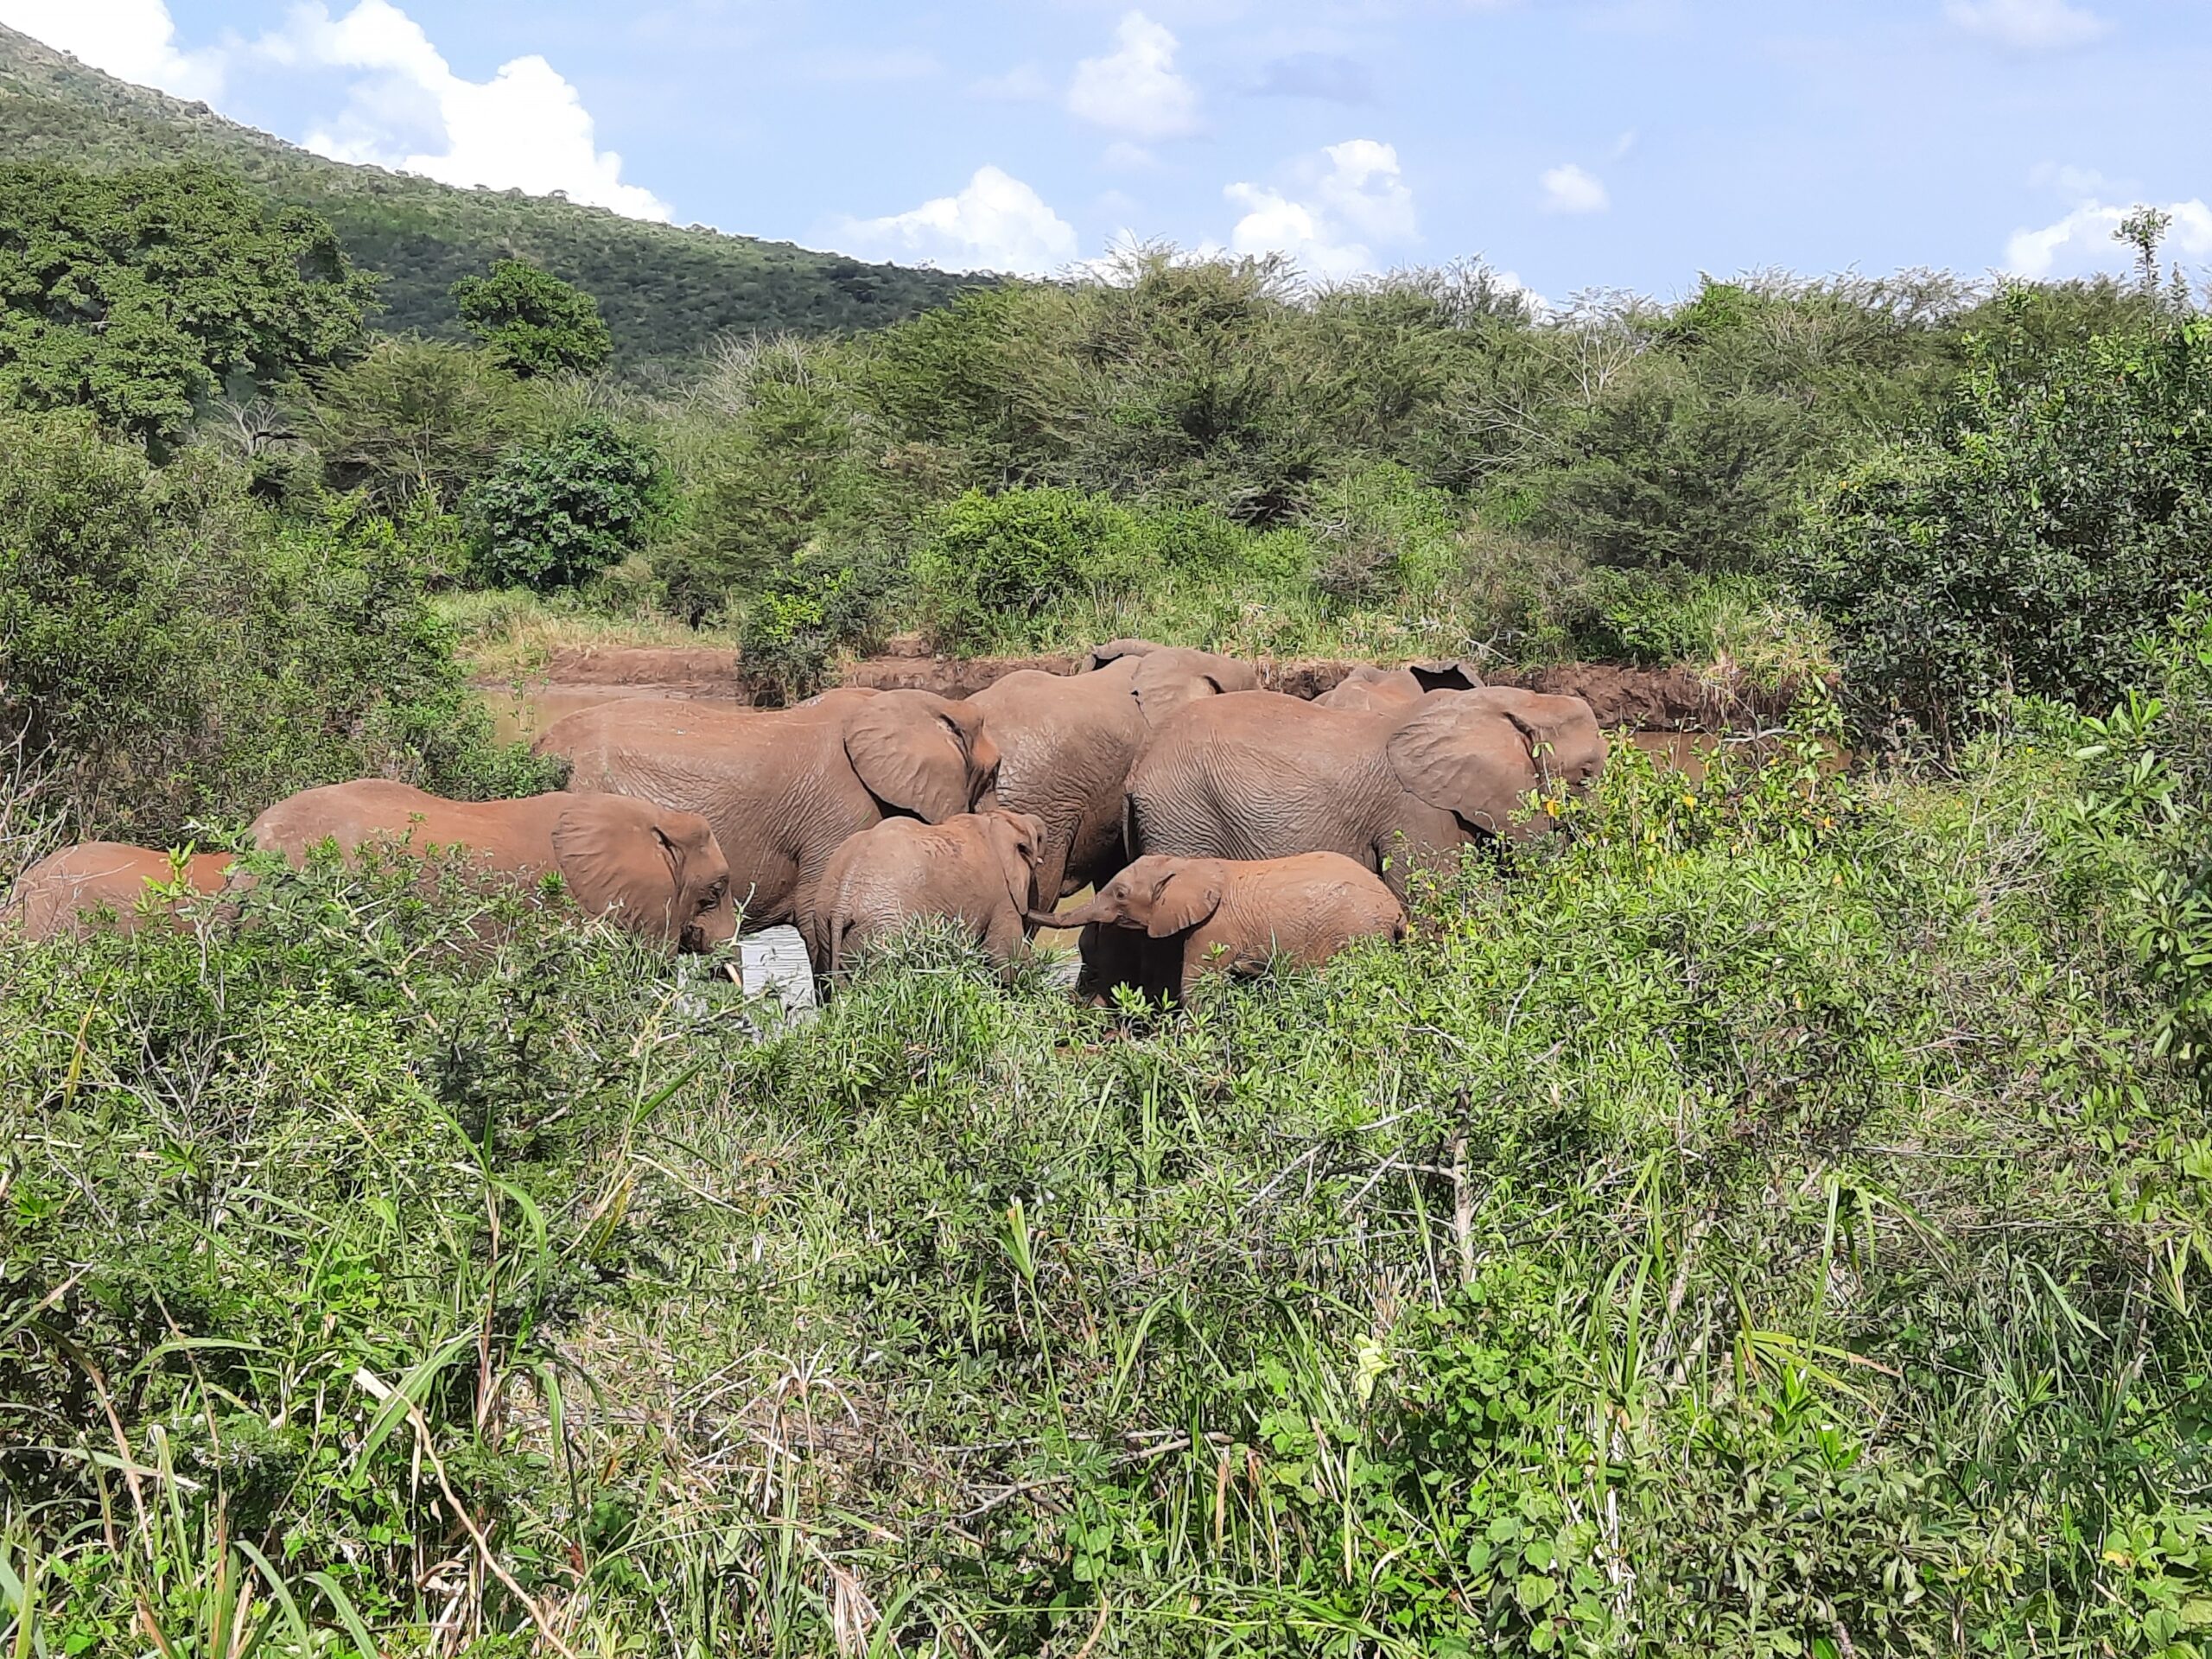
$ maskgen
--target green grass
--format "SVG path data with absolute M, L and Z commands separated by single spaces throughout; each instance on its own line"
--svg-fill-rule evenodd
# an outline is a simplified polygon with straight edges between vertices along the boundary
M 1086 1010 L 926 938 L 882 962 L 811 1026 L 758 1044 L 727 985 L 645 957 L 612 935 L 523 916 L 494 941 L 381 882 L 270 874 L 238 936 L 0 951 L 0 1095 L 10 1114 L 0 1188 L 0 1595 L 27 1652 L 140 1651 L 149 1618 L 177 1652 L 378 1649 L 671 1653 L 1878 1653 L 2188 1654 L 2212 1606 L 2201 1319 L 2212 1126 L 2187 1079 L 2158 1058 L 2126 932 L 2135 843 L 2080 830 L 2064 747 L 2015 741 L 1952 787 L 1822 779 L 1808 749 L 1741 754 L 1695 787 L 1625 750 L 1573 842 L 1508 876 L 1483 867 L 1423 902 L 1416 938 L 1141 1018 Z

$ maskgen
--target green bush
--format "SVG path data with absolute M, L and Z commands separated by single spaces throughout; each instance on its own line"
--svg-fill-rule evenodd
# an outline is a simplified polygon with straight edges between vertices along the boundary
M 409 338 L 380 338 L 359 362 L 308 375 L 308 400 L 301 412 L 300 432 L 319 454 L 328 481 L 339 490 L 361 490 L 380 511 L 397 512 L 422 499 L 442 512 L 454 509 L 470 488 L 489 474 L 505 452 L 537 430 L 541 410 L 518 380 L 481 351 L 448 342 Z
M 1949 747 L 1986 719 L 2002 692 L 2048 696 L 2092 709 L 2111 707 L 2139 668 L 2138 647 L 2203 579 L 2204 550 L 2212 538 L 2212 322 L 2173 317 L 2145 330 L 2045 353 L 2001 330 L 1976 344 L 1972 366 L 1942 418 L 1838 474 L 1812 500 L 1793 563 L 1806 597 L 1834 626 L 1847 685 L 1866 720 L 1906 716 Z
M 1408 468 L 1388 462 L 1318 488 L 1300 518 L 1318 547 L 1318 561 L 1311 578 L 1322 592 L 1337 600 L 1371 604 L 1388 597 L 1431 593 L 1459 571 L 1462 557 L 1457 537 L 1461 510 L 1449 495 L 1426 485 Z
M 208 448 L 190 448 L 168 467 L 151 468 L 137 447 L 102 438 L 80 418 L 14 416 L 0 423 L 0 744 L 66 780 L 78 831 L 158 840 L 179 835 L 196 815 L 248 818 L 283 792 L 340 778 L 385 772 L 458 794 L 505 793 L 543 782 L 546 766 L 493 745 L 489 721 L 453 655 L 451 634 L 429 604 L 423 558 L 390 523 L 310 524 L 273 518 L 249 498 L 247 474 Z
M 912 558 L 912 571 L 925 618 L 935 637 L 953 648 L 969 649 L 1019 642 L 1026 625 L 1058 601 L 1095 584 L 1130 585 L 1143 579 L 1153 550 L 1143 544 L 1135 515 L 1108 499 L 1058 488 L 1018 489 L 994 496 L 973 490 L 940 511 Z
M 464 277 L 450 289 L 462 323 L 501 366 L 523 378 L 560 372 L 587 372 L 603 367 L 613 354 L 613 342 L 595 299 L 589 294 L 524 261 L 509 258 L 494 263 L 488 276 Z
M 748 601 L 740 633 L 741 673 L 756 700 L 778 705 L 812 696 L 829 683 L 832 661 L 841 652 L 864 653 L 880 645 L 888 628 L 891 599 L 902 584 L 905 573 L 893 555 L 870 546 L 842 557 L 810 546 L 768 574 Z
M 665 497 L 664 471 L 651 445 L 600 420 L 583 423 L 543 447 L 510 453 L 463 500 L 478 575 L 492 586 L 523 586 L 539 590 L 581 584 L 642 548 Z

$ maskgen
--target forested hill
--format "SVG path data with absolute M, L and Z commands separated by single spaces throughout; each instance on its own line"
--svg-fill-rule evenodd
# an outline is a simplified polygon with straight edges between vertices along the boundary
M 449 287 L 504 256 L 526 259 L 596 295 L 625 368 L 695 354 L 714 335 L 730 331 L 816 333 L 884 325 L 941 303 L 977 279 L 857 260 L 758 238 L 644 223 L 563 200 L 452 187 L 375 168 L 337 163 L 219 117 L 207 107 L 118 80 L 19 33 L 0 26 L 0 157 L 105 168 L 194 159 L 234 169 L 270 200 L 307 207 L 328 219 L 359 265 L 383 275 L 384 327 L 449 335 L 460 333 Z

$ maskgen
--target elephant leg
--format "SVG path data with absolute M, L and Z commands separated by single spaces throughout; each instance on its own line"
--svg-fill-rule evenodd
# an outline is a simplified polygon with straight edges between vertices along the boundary
M 987 954 L 995 961 L 1010 966 L 1020 952 L 1020 948 L 1031 931 L 1022 916 L 1009 908 L 1001 910 L 995 913 L 982 932 L 981 942 Z

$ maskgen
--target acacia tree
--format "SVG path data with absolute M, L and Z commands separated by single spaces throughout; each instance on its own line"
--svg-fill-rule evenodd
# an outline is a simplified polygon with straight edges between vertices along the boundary
M 467 277 L 454 285 L 452 293 L 465 327 L 489 350 L 500 365 L 521 378 L 566 372 L 588 372 L 606 365 L 612 354 L 612 340 L 593 296 L 524 261 L 507 259 L 496 263 L 488 276 Z
M 359 350 L 373 279 L 353 268 L 327 224 L 302 208 L 265 208 L 230 176 L 200 163 L 95 175 L 48 165 L 0 165 L 0 401 L 34 410 L 85 406 L 106 427 L 161 446 L 175 438 L 199 404 L 233 377 L 245 375 L 265 389 L 300 370 L 343 361 Z

